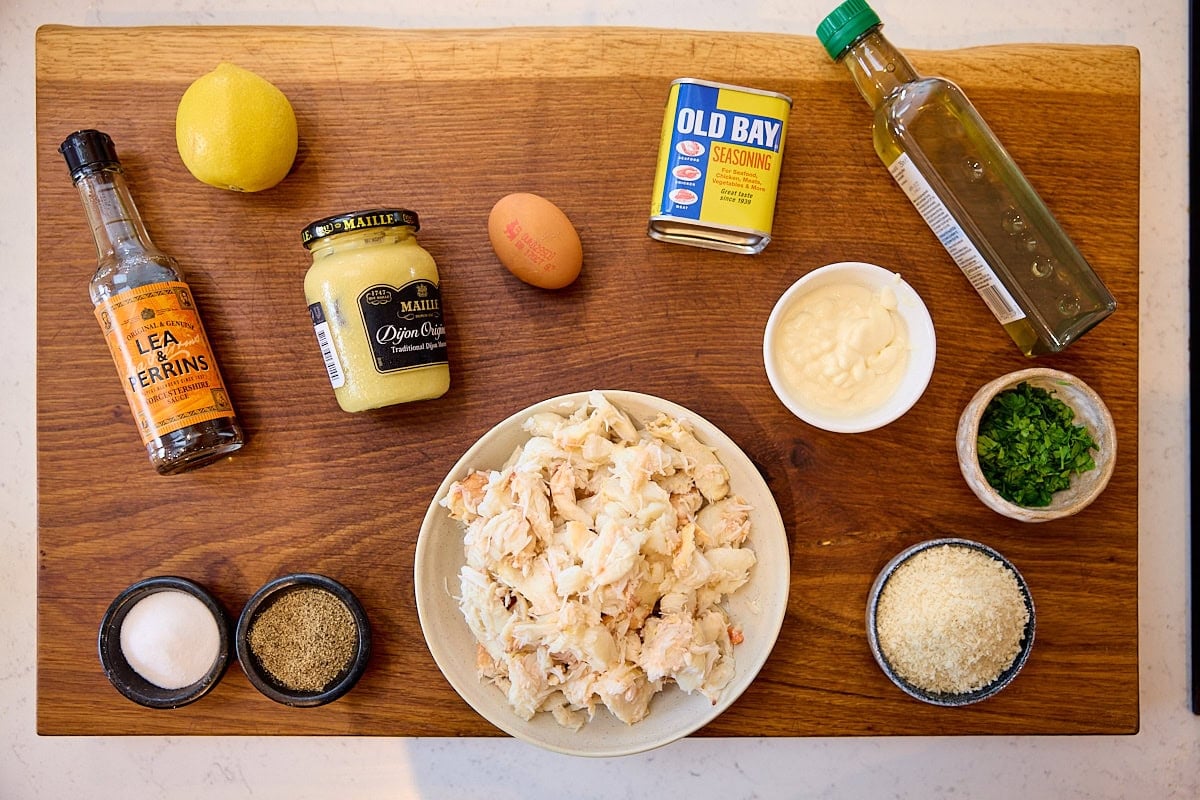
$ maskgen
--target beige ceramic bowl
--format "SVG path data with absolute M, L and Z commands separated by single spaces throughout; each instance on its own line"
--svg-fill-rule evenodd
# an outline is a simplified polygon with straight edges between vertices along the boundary
M 466 702 L 492 724 L 515 737 L 548 750 L 575 756 L 611 757 L 647 751 L 686 736 L 719 716 L 746 690 L 767 660 L 783 623 L 789 595 L 790 563 L 787 532 L 773 495 L 754 463 L 724 432 L 695 412 L 655 396 L 620 390 L 603 390 L 604 395 L 641 425 L 663 413 L 688 422 L 702 442 L 714 448 L 730 474 L 731 489 L 752 505 L 750 544 L 758 559 L 749 581 L 722 604 L 743 630 L 744 640 L 735 651 L 735 675 L 715 703 L 698 693 L 688 694 L 670 685 L 652 700 L 650 713 L 643 721 L 627 726 L 602 707 L 579 732 L 559 726 L 547 712 L 525 721 L 514 712 L 501 689 L 480 679 L 476 668 L 477 642 L 464 620 L 458 601 L 460 571 L 465 563 L 462 526 L 438 504 L 453 482 L 464 478 L 473 469 L 498 469 L 530 436 L 521 426 L 530 416 L 546 410 L 568 415 L 589 399 L 586 391 L 544 400 L 501 421 L 466 451 L 441 484 L 424 518 L 415 549 L 414 589 L 419 621 L 431 654 L 445 677 Z
M 1115 428 L 1110 412 L 1098 394 L 1080 379 L 1068 373 L 1048 368 L 1031 368 L 1006 374 L 983 386 L 963 410 L 957 428 L 957 451 L 961 471 L 968 485 L 984 504 L 1002 515 L 1025 522 L 1042 522 L 1073 515 L 1091 504 L 1107 486 L 1115 465 L 1117 446 Z M 978 463 L 977 438 L 980 421 L 986 407 L 997 394 L 1024 382 L 1051 391 L 1054 396 L 1072 408 L 1076 415 L 1075 423 L 1085 425 L 1099 446 L 1093 453 L 1096 469 L 1074 476 L 1070 487 L 1055 494 L 1050 505 L 1042 508 L 1030 508 L 1017 505 L 1002 498 L 986 480 Z

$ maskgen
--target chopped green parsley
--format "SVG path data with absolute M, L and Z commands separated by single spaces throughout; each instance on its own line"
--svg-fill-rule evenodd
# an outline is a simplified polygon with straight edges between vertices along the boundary
M 1075 412 L 1048 390 L 1023 382 L 1016 387 L 999 393 L 989 404 L 981 418 L 977 442 L 979 464 L 987 481 L 1005 500 L 1026 507 L 1043 507 L 1049 505 L 1055 493 L 1069 487 L 1072 475 L 1094 469 L 1096 464 L 1090 452 L 1100 449 L 1085 426 L 1074 424 Z

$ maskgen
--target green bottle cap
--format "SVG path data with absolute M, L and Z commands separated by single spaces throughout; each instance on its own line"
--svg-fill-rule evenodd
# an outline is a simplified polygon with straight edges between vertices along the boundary
M 817 36 L 830 56 L 835 60 L 858 38 L 872 27 L 881 24 L 881 20 L 864 0 L 845 0 L 820 23 L 817 29 Z

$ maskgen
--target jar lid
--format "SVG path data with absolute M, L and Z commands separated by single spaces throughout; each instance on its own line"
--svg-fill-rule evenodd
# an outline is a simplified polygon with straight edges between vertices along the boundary
M 417 212 L 405 209 L 372 209 L 341 214 L 320 219 L 307 225 L 302 232 L 302 241 L 305 247 L 311 249 L 312 243 L 316 240 L 330 235 L 359 230 L 373 228 L 405 226 L 410 227 L 415 231 L 419 230 L 419 222 Z

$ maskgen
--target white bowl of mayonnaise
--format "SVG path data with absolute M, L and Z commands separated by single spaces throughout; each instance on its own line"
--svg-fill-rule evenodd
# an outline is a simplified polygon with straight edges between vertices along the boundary
M 856 433 L 877 429 L 898 419 L 919 400 L 930 380 L 937 352 L 933 322 L 921 297 L 895 272 L 865 262 L 841 262 L 814 269 L 795 282 L 780 298 L 769 317 L 764 334 L 764 362 L 769 382 L 782 403 L 801 420 L 826 431 Z

